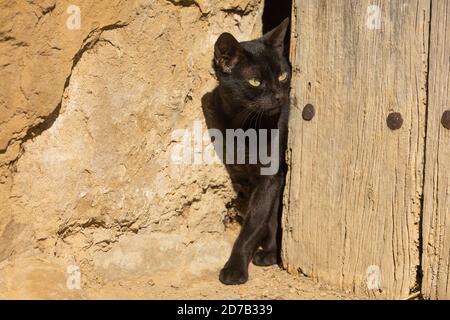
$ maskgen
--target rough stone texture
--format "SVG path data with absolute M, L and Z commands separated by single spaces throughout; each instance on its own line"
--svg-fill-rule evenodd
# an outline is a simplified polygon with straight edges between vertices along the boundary
M 68 1 L 32 1 L 2 1 L 0 10 L 0 146 L 0 263 L 21 256 L 55 257 L 65 263 L 75 264 L 93 277 L 119 278 L 131 274 L 174 271 L 196 274 L 219 268 L 229 253 L 230 243 L 224 219 L 234 211 L 231 205 L 235 194 L 223 165 L 178 165 L 171 161 L 171 151 L 175 142 L 171 135 L 174 129 L 191 129 L 196 119 L 205 125 L 201 99 L 216 85 L 211 66 L 212 49 L 217 36 L 224 31 L 231 32 L 241 39 L 249 39 L 260 34 L 262 6 L 261 0 L 189 1 L 110 1 L 76 1 L 81 10 L 81 30 L 69 30 L 66 26 Z

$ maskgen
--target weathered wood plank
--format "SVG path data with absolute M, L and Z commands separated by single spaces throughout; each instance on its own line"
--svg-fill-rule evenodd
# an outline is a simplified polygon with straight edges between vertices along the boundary
M 450 299 L 450 156 L 450 130 L 444 128 L 441 124 L 442 116 L 445 110 L 450 110 L 450 2 L 443 0 L 434 0 L 432 8 L 432 17 L 430 47 L 429 101 L 426 152 L 426 167 L 423 222 L 423 265 L 424 275 L 422 285 L 422 290 L 425 297 L 435 299 Z
M 294 5 L 293 50 L 292 56 L 294 68 L 293 99 L 288 156 L 290 168 L 284 202 L 283 262 L 290 272 L 301 272 L 319 281 L 337 286 L 344 290 L 370 293 L 372 297 L 401 298 L 415 290 L 419 263 L 419 232 L 423 175 L 426 97 L 426 81 L 428 44 L 429 0 L 397 0 L 359 1 L 296 0 Z M 368 290 L 366 272 L 371 265 L 381 269 L 381 291 Z M 390 112 L 400 112 L 404 120 L 402 128 L 392 132 L 387 126 L 386 120 Z M 309 103 L 315 106 L 317 116 L 310 122 L 302 120 L 302 108 Z M 375 3 L 381 9 L 381 30 L 377 29 L 376 21 L 368 20 L 368 11 L 372 17 Z

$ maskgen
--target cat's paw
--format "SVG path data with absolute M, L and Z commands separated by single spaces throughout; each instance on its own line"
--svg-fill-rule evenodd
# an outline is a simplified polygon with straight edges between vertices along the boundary
M 223 284 L 228 285 L 238 285 L 246 283 L 248 279 L 248 271 L 244 269 L 236 267 L 230 266 L 225 266 L 220 272 L 219 279 Z
M 277 253 L 275 252 L 270 251 L 266 251 L 259 249 L 255 254 L 253 258 L 253 264 L 257 266 L 263 266 L 263 267 L 267 266 L 271 266 L 277 264 Z

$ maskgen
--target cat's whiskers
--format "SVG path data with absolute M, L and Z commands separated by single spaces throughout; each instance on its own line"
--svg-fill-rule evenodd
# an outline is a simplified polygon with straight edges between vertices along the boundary
M 237 113 L 236 117 L 238 117 L 244 113 L 246 112 L 250 112 L 252 111 L 247 108 L 243 108 L 239 113 Z
M 258 125 L 258 129 L 260 129 L 261 124 L 264 114 L 264 109 L 262 109 L 260 113 L 260 116 Z
M 237 114 L 235 118 L 238 119 L 240 119 L 242 114 L 242 118 L 245 117 L 244 119 L 245 119 L 251 114 L 251 110 L 247 109 L 249 108 L 245 108 L 243 109 Z
M 256 114 L 257 113 L 253 110 L 251 109 L 247 109 L 249 110 L 249 113 L 242 124 L 243 128 L 246 125 L 247 121 L 250 121 L 249 125 L 251 126 L 252 121 L 254 117 Z
M 256 109 L 254 112 L 255 112 L 255 115 L 253 119 L 254 121 L 254 129 L 256 130 L 257 128 L 259 113 L 261 111 Z

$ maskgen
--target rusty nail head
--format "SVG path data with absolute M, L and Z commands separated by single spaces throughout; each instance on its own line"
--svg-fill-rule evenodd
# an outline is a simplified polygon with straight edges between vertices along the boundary
M 302 114 L 303 119 L 306 121 L 310 121 L 314 118 L 315 114 L 315 109 L 313 105 L 311 104 L 307 104 L 304 108 Z
M 450 110 L 448 110 L 444 112 L 442 117 L 441 122 L 444 128 L 449 129 L 450 131 Z
M 388 127 L 392 130 L 397 130 L 401 128 L 403 124 L 403 119 L 401 114 L 397 112 L 392 112 L 394 113 L 390 113 L 387 119 L 387 123 Z

